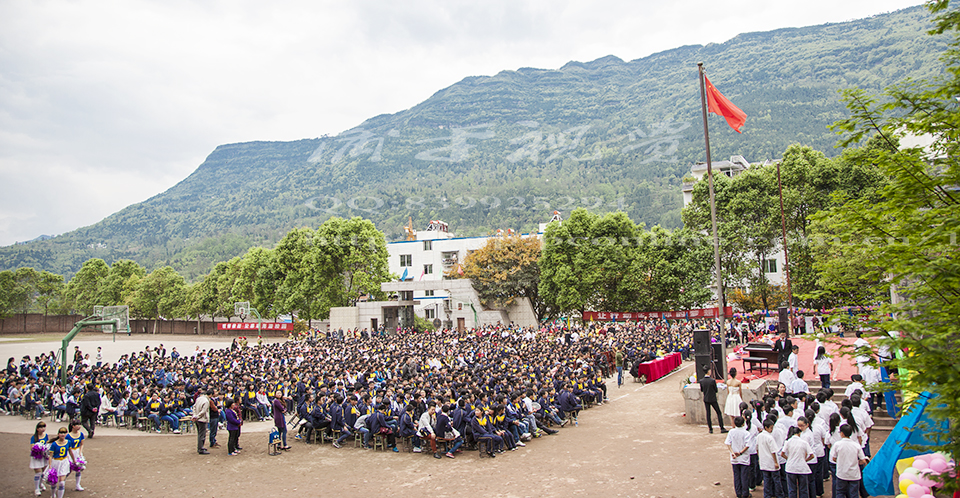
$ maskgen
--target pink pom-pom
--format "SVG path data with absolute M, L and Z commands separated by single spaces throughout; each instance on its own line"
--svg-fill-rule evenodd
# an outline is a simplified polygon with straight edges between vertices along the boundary
M 70 465 L 70 470 L 74 472 L 81 471 L 85 470 L 85 466 L 86 462 L 82 459 L 78 459 L 71 462 Z
M 43 444 L 38 443 L 31 446 L 31 458 L 40 460 L 44 458 L 44 454 L 46 449 Z
M 49 484 L 54 485 L 58 484 L 59 478 L 58 473 L 56 469 L 49 469 L 46 474 L 46 479 Z

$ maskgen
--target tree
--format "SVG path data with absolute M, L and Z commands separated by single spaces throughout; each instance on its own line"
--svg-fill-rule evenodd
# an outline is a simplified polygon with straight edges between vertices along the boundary
M 633 303 L 630 309 L 651 311 L 688 309 L 702 306 L 711 300 L 711 294 L 708 287 L 712 279 L 713 255 L 711 245 L 688 229 L 681 229 L 672 232 L 655 225 L 650 231 L 642 232 L 624 284 L 620 290 L 626 294 L 631 294 Z
M 298 313 L 300 318 L 308 320 L 321 317 L 314 315 L 320 308 L 320 302 L 323 291 L 324 275 L 328 279 L 332 277 L 329 260 L 323 261 L 324 253 L 314 252 L 314 243 L 315 231 L 305 227 L 290 231 L 278 244 L 275 250 L 278 283 L 274 306 L 279 311 Z M 321 269 L 321 264 L 328 267 Z
M 70 307 L 80 313 L 86 315 L 92 314 L 94 306 L 99 305 L 100 289 L 109 272 L 109 266 L 100 258 L 91 258 L 84 263 L 79 271 L 74 276 L 67 285 L 66 292 L 67 299 Z
M 379 231 L 371 221 L 356 217 L 346 220 L 337 217 L 333 217 L 324 222 L 317 230 L 317 242 L 313 256 L 315 272 L 330 271 L 329 275 L 317 275 L 328 278 L 324 286 L 328 290 L 323 293 L 326 297 L 317 313 L 324 318 L 329 317 L 329 308 L 333 306 L 354 306 L 361 296 L 369 295 L 378 300 L 386 299 L 386 295 L 381 289 L 380 284 L 390 280 L 388 260 L 389 256 L 383 232 Z M 327 262 L 333 264 L 327 268 Z
M 537 237 L 524 237 L 517 234 L 490 238 L 484 246 L 468 254 L 462 266 L 463 275 L 452 269 L 448 276 L 452 278 L 469 278 L 473 287 L 477 292 L 482 305 L 487 308 L 500 309 L 510 306 L 519 298 L 528 298 L 539 321 L 547 316 L 547 308 L 539 295 L 541 243 Z
M 36 281 L 36 289 L 35 306 L 45 315 L 52 312 L 57 313 L 65 311 L 64 295 L 65 287 L 63 275 L 54 274 L 45 270 L 41 271 Z
M 112 306 L 121 305 L 126 302 L 129 293 L 131 289 L 126 285 L 128 280 L 135 275 L 141 278 L 146 275 L 146 269 L 134 261 L 121 259 L 114 262 L 109 269 L 99 288 L 98 297 L 97 301 L 99 305 Z
M 960 345 L 960 253 L 956 241 L 960 228 L 960 162 L 960 106 L 955 98 L 960 92 L 960 10 L 949 8 L 949 0 L 932 0 L 926 4 L 937 16 L 932 34 L 949 33 L 953 38 L 943 58 L 947 71 L 941 76 L 927 80 L 903 82 L 890 87 L 878 98 L 858 89 L 844 91 L 844 99 L 851 116 L 834 124 L 834 129 L 843 133 L 842 147 L 860 143 L 874 134 L 889 145 L 864 153 L 864 160 L 876 164 L 888 180 L 879 200 L 851 199 L 825 213 L 836 220 L 837 238 L 828 242 L 838 251 L 856 250 L 877 264 L 888 282 L 871 285 L 877 293 L 887 284 L 895 286 L 895 297 L 870 314 L 870 324 L 877 329 L 878 342 L 894 350 L 908 353 L 886 365 L 890 368 L 907 370 L 910 374 L 898 376 L 899 387 L 910 393 L 929 391 L 940 396 L 926 408 L 933 419 L 949 422 L 948 433 L 940 435 L 944 445 L 937 448 L 960 460 L 960 375 L 955 357 Z M 958 489 L 957 479 L 947 479 L 946 494 Z
M 154 320 L 153 332 L 156 333 L 159 318 L 173 318 L 184 316 L 185 312 L 186 285 L 184 279 L 172 268 L 167 266 L 162 268 L 155 270 L 141 279 L 134 277 L 138 284 L 136 290 L 130 297 L 130 307 L 137 316 Z
M 273 301 L 276 292 L 277 278 L 274 251 L 260 247 L 253 247 L 241 258 L 239 272 L 233 286 L 232 293 L 236 300 L 250 302 L 252 307 L 256 308 L 263 317 L 275 318 L 277 314 Z

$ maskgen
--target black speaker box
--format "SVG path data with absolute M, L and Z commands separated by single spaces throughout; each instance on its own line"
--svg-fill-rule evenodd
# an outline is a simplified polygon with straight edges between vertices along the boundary
M 778 332 L 781 333 L 787 332 L 788 336 L 792 335 L 790 331 L 790 323 L 788 311 L 788 307 L 778 307 Z
M 710 344 L 710 331 L 703 329 L 698 329 L 693 331 L 694 349 L 695 355 L 711 355 Z

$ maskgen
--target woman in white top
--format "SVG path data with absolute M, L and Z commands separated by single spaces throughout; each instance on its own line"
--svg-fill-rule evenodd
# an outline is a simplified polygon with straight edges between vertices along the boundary
M 734 426 L 733 421 L 736 417 L 741 415 L 740 404 L 742 403 L 741 390 L 741 382 L 737 378 L 737 368 L 729 368 L 729 377 L 726 382 L 728 393 L 724 407 L 724 414 L 730 416 L 731 422 L 731 426 Z
M 787 459 L 785 467 L 787 478 L 788 497 L 793 498 L 809 498 L 809 482 L 812 472 L 807 462 L 814 460 L 815 456 L 809 444 L 800 437 L 801 431 L 799 427 L 794 426 L 789 428 L 788 438 L 780 455 Z
M 823 388 L 830 388 L 831 384 L 831 378 L 833 371 L 833 363 L 831 358 L 826 353 L 825 346 L 819 346 L 817 350 L 817 354 L 814 361 L 816 365 L 816 369 L 820 379 Z

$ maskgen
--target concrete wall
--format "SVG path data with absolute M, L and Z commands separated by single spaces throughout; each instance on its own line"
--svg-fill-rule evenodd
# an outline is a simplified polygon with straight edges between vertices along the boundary
M 686 386 L 682 389 L 685 405 L 685 421 L 689 424 L 693 424 L 706 425 L 706 412 L 699 385 L 695 382 Z M 741 397 L 744 401 L 749 401 L 757 399 L 761 399 L 765 391 L 766 381 L 753 381 L 749 387 L 743 386 Z M 728 392 L 727 388 L 718 391 L 718 402 L 721 412 L 723 412 Z M 716 419 L 716 413 L 712 411 L 711 415 L 713 424 L 718 427 L 719 425 Z M 729 422 L 729 417 L 723 415 L 724 419 L 724 423 L 727 428 L 731 428 Z
M 351 330 L 359 326 L 359 311 L 357 307 L 334 307 L 330 309 L 329 330 L 339 330 L 337 329 Z
M 18 314 L 0 321 L 0 335 L 14 334 L 59 333 L 66 334 L 74 327 L 75 323 L 85 317 L 78 315 L 53 315 L 31 314 Z M 217 330 L 216 322 L 204 321 L 198 322 L 194 320 L 130 320 L 131 333 L 138 334 L 148 333 L 187 335 L 216 335 L 233 336 L 242 335 L 237 331 L 221 331 Z M 283 337 L 287 336 L 287 331 L 263 331 L 260 335 L 267 337 Z M 96 328 L 84 328 L 85 332 L 98 330 Z

